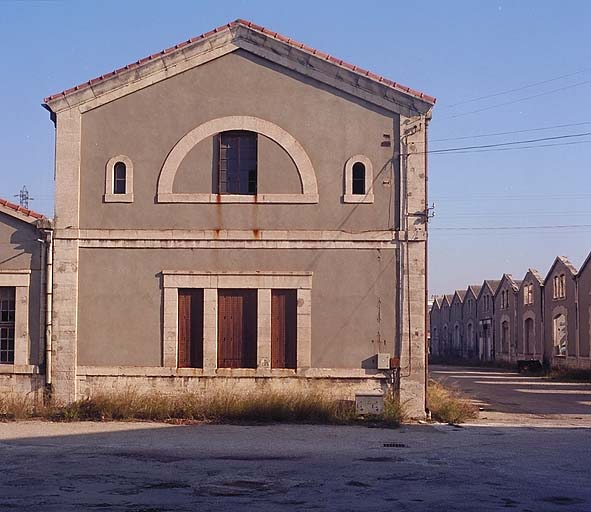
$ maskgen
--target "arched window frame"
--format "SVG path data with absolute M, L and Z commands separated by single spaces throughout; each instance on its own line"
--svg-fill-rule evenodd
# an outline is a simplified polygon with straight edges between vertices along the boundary
M 111 158 L 106 165 L 104 203 L 130 203 L 134 201 L 133 192 L 133 165 L 131 159 L 124 155 L 118 155 Z M 126 192 L 123 194 L 114 194 L 114 180 L 115 166 L 119 161 L 126 165 Z
M 344 203 L 374 203 L 373 184 L 373 167 L 371 161 L 368 157 L 359 154 L 349 158 L 345 164 L 344 174 L 345 188 L 343 199 Z M 356 163 L 360 163 L 364 165 L 365 169 L 365 194 L 353 194 L 353 167 Z

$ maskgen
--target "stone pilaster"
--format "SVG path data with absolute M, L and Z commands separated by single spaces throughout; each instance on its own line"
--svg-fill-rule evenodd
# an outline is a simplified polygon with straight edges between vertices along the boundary
M 53 315 L 52 346 L 52 396 L 56 401 L 66 403 L 76 399 L 77 327 L 78 275 L 79 249 L 78 233 L 79 223 L 79 197 L 81 116 L 77 108 L 57 113 L 56 130 L 55 225 L 54 248 Z
M 424 151 L 426 147 L 426 121 L 424 115 L 411 118 L 401 118 L 402 155 L 401 164 L 403 189 L 402 194 L 402 212 L 404 240 L 402 241 L 400 258 L 402 266 L 401 279 L 401 304 L 400 377 L 400 399 L 411 418 L 420 419 L 425 418 L 426 392 L 426 334 L 425 329 L 426 313 L 426 246 L 427 242 L 425 217 L 426 209 L 426 156 Z

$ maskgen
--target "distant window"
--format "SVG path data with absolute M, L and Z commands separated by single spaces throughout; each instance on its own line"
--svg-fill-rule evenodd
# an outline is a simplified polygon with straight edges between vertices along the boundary
M 127 171 L 125 163 L 121 162 L 117 162 L 114 166 L 113 185 L 113 194 L 126 194 L 126 187 Z
M 360 162 L 356 162 L 353 166 L 352 171 L 352 193 L 355 195 L 361 195 L 365 194 L 365 178 L 366 170 L 364 164 Z
M 553 319 L 553 340 L 554 354 L 563 356 L 567 355 L 567 341 L 568 337 L 567 322 L 566 316 L 563 314 L 557 314 Z
M 566 294 L 566 283 L 565 274 L 562 274 L 554 276 L 553 281 L 553 299 L 560 299 L 565 298 Z
M 533 289 L 533 284 L 529 283 L 525 288 L 527 296 L 527 300 L 526 304 L 530 305 L 533 304 L 534 300 Z
M 15 287 L 0 287 L 0 363 L 9 364 L 14 364 L 15 326 Z
M 230 131 L 219 134 L 219 194 L 232 194 L 253 195 L 257 194 L 257 134 L 249 131 Z

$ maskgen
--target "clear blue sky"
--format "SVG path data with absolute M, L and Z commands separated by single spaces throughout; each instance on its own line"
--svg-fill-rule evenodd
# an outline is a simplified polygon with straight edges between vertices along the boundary
M 591 46 L 589 36 L 591 1 L 552 1 L 363 1 L 166 1 L 0 1 L 0 46 L 3 50 L 3 71 L 0 82 L 3 122 L 0 126 L 0 197 L 11 198 L 26 183 L 34 199 L 32 207 L 47 214 L 52 214 L 54 132 L 46 111 L 39 106 L 43 97 L 87 80 L 242 16 L 317 48 L 439 98 L 431 126 L 431 150 L 591 132 Z M 591 142 L 532 149 L 430 155 L 430 196 L 435 205 L 430 248 L 430 293 L 442 293 L 509 272 L 520 279 L 530 265 L 545 273 L 558 253 L 569 256 L 578 267 L 591 249 L 591 227 L 516 230 L 480 229 L 494 227 L 591 225 Z M 588 123 L 568 127 L 481 138 L 457 139 L 474 135 L 541 128 L 576 123 Z M 591 141 L 591 135 L 545 142 L 552 143 Z M 466 101 L 518 88 L 524 89 L 476 101 Z M 476 230 L 447 229 L 460 227 L 480 228 Z

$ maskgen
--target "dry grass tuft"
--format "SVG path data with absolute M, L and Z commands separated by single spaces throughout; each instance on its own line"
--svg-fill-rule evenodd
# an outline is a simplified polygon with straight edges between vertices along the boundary
M 169 421 L 173 422 L 192 421 L 219 423 L 251 422 L 256 423 L 286 422 L 295 423 L 332 424 L 376 423 L 385 426 L 397 426 L 405 420 L 404 409 L 395 397 L 386 397 L 384 415 L 370 418 L 357 418 L 354 401 L 337 400 L 328 394 L 316 391 L 300 392 L 259 391 L 250 393 L 222 392 L 206 395 L 191 393 L 172 395 L 142 392 L 132 389 L 117 393 L 101 393 L 62 407 L 49 403 L 45 405 L 40 401 L 19 396 L 0 396 L 0 419 L 15 420 L 38 418 L 56 421 Z
M 447 387 L 440 383 L 430 379 L 428 386 L 428 393 L 427 397 L 428 407 L 431 413 L 433 420 L 441 422 L 458 424 L 477 417 L 478 413 L 477 407 L 467 399 L 457 390 Z

